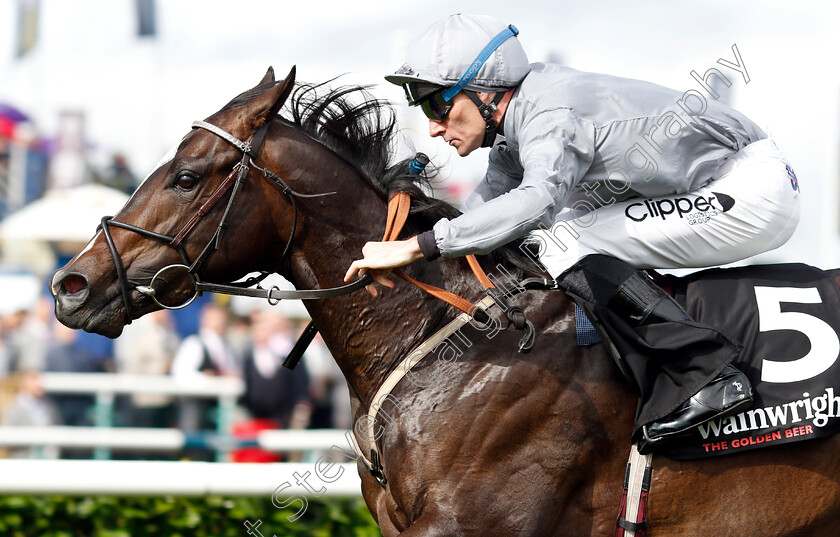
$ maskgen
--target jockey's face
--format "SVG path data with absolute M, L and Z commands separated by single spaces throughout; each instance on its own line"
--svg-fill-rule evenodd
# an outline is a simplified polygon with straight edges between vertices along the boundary
M 432 137 L 442 136 L 444 140 L 457 150 L 458 154 L 463 157 L 480 147 L 484 139 L 485 123 L 476 105 L 463 93 L 459 93 L 453 98 L 452 107 L 447 116 L 442 121 L 429 119 L 429 132 Z M 479 94 L 480 98 L 484 99 L 493 94 Z

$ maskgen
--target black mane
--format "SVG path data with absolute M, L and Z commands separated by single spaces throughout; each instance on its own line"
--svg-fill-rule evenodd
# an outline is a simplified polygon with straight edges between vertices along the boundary
M 363 86 L 344 86 L 330 90 L 325 87 L 330 81 L 320 85 L 298 84 L 286 105 L 292 115 L 287 119 L 310 136 L 318 140 L 340 156 L 360 169 L 370 178 L 377 189 L 386 196 L 401 190 L 410 190 L 412 195 L 417 194 L 417 201 L 435 206 L 435 216 L 443 217 L 452 216 L 454 208 L 444 201 L 432 198 L 422 191 L 414 191 L 413 185 L 416 181 L 422 188 L 431 187 L 427 177 L 432 175 L 411 176 L 407 174 L 407 161 L 391 163 L 394 150 L 394 141 L 398 131 L 394 111 L 388 102 L 376 98 Z
M 392 164 L 397 126 L 394 110 L 388 102 L 376 98 L 363 86 L 344 86 L 334 89 L 327 89 L 328 82 L 316 85 L 298 83 L 284 108 L 292 115 L 284 118 L 358 168 L 369 177 L 375 188 L 387 199 L 395 192 L 407 191 L 412 197 L 411 217 L 416 226 L 426 231 L 442 218 L 453 219 L 462 213 L 444 200 L 436 199 L 427 193 L 433 191 L 431 180 L 436 174 L 433 166 L 429 165 L 426 172 L 420 175 L 408 175 L 409 158 Z M 501 258 L 528 272 L 544 272 L 533 261 L 518 250 L 518 241 L 497 250 Z

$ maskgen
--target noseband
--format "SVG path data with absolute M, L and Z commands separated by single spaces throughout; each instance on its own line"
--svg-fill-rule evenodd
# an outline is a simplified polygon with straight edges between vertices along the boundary
M 278 186 L 290 201 L 293 211 L 291 232 L 278 263 L 282 263 L 289 251 L 297 226 L 296 198 L 312 198 L 332 195 L 336 193 L 304 194 L 294 191 L 278 175 L 253 163 L 268 131 L 269 121 L 259 128 L 249 142 L 244 142 L 218 127 L 204 121 L 195 121 L 191 127 L 204 129 L 224 139 L 242 152 L 242 158 L 209 198 L 174 237 L 115 220 L 111 215 L 102 218 L 100 227 L 114 262 L 126 313 L 126 324 L 130 324 L 132 319 L 132 308 L 130 298 L 130 285 L 110 230 L 111 226 L 129 230 L 147 238 L 168 244 L 177 251 L 183 260 L 183 264 L 171 264 L 160 269 L 153 277 L 148 286 L 135 286 L 137 291 L 151 298 L 159 307 L 172 310 L 186 307 L 205 291 L 265 298 L 273 305 L 283 299 L 316 299 L 349 294 L 372 282 L 369 274 L 353 283 L 335 288 L 297 291 L 284 291 L 275 286 L 268 289 L 247 289 L 261 281 L 271 273 L 264 271 L 259 275 L 240 282 L 217 284 L 202 282 L 196 273 L 212 252 L 219 249 L 222 231 L 226 228 L 228 219 L 235 200 L 251 168 L 262 172 L 263 177 Z M 214 234 L 193 262 L 190 259 L 182 243 L 202 218 L 232 189 L 227 205 Z M 196 293 L 183 304 L 176 306 L 165 305 L 157 299 L 154 282 L 164 273 L 173 270 L 183 270 L 191 279 Z

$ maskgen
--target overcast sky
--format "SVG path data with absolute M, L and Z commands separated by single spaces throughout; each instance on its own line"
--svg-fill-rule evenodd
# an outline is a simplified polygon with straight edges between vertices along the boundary
M 318 82 L 347 72 L 346 82 L 376 83 L 375 95 L 402 102 L 401 90 L 382 83 L 382 76 L 400 66 L 405 43 L 435 20 L 454 12 L 486 13 L 516 25 L 531 62 L 557 58 L 574 68 L 648 80 L 683 91 L 699 87 L 689 72 L 703 73 L 721 58 L 735 60 L 731 48 L 736 43 L 751 80 L 747 83 L 733 71 L 732 104 L 773 134 L 781 148 L 788 153 L 802 185 L 805 205 L 802 223 L 793 240 L 769 260 L 801 260 L 838 267 L 838 159 L 840 112 L 840 3 L 832 1 L 711 1 L 697 2 L 651 1 L 450 2 L 427 0 L 423 2 L 347 1 L 287 2 L 260 0 L 157 0 L 158 36 L 154 39 L 137 39 L 134 0 L 42 0 L 38 47 L 21 61 L 13 58 L 16 15 L 14 0 L 0 0 L 0 102 L 10 102 L 34 117 L 41 134 L 52 136 L 60 110 L 82 110 L 87 118 L 87 138 L 98 147 L 94 159 L 104 160 L 111 152 L 125 152 L 139 175 L 145 175 L 158 158 L 186 133 L 192 120 L 210 115 L 238 93 L 258 82 L 270 64 L 280 77 L 296 64 L 299 80 Z M 428 140 L 421 113 L 401 109 L 400 123 L 420 149 L 426 150 L 456 180 L 475 182 L 484 168 L 485 152 L 461 160 L 443 143 Z

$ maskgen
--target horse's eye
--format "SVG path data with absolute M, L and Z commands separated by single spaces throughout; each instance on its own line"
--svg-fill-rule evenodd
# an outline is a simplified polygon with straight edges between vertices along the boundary
M 183 172 L 177 176 L 174 182 L 174 185 L 183 190 L 191 190 L 198 184 L 198 179 L 195 175 L 188 173 Z

